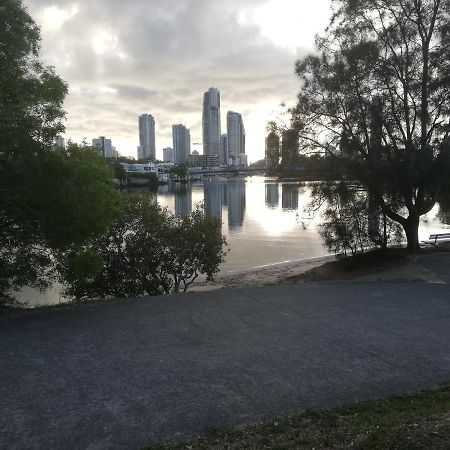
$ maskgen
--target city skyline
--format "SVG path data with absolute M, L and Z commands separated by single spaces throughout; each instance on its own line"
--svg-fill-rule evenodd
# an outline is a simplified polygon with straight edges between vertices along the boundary
M 41 28 L 43 57 L 69 85 L 69 93 L 64 106 L 67 113 L 67 130 L 64 137 L 76 141 L 101 135 L 111 137 L 122 155 L 135 156 L 138 143 L 136 136 L 136 116 L 148 110 L 156 119 L 156 157 L 162 160 L 162 149 L 172 145 L 171 125 L 181 123 L 191 130 L 192 143 L 202 142 L 201 103 L 202 93 L 210 86 L 218 86 L 222 95 L 222 111 L 241 111 L 246 127 L 246 145 L 250 160 L 263 159 L 266 122 L 278 115 L 280 103 L 293 104 L 300 86 L 294 71 L 295 60 L 312 51 L 315 33 L 323 31 L 330 17 L 329 0 L 317 0 L 314 5 L 296 0 L 236 0 L 211 2 L 204 0 L 180 0 L 175 3 L 150 0 L 132 0 L 127 4 L 113 0 L 33 0 L 24 0 L 24 4 Z M 214 25 L 208 20 L 215 16 Z

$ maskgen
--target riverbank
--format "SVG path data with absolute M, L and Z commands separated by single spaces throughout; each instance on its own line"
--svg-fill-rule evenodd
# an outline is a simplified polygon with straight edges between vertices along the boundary
M 312 282 L 398 282 L 414 282 L 445 283 L 450 282 L 450 249 L 446 247 L 438 247 L 434 248 L 426 248 L 415 254 L 410 254 L 402 249 L 390 249 L 385 253 L 373 252 L 340 259 L 333 255 L 287 262 L 264 266 L 233 274 L 219 275 L 215 282 L 201 282 L 192 287 L 191 291 L 205 291 L 226 288 L 231 288 Z

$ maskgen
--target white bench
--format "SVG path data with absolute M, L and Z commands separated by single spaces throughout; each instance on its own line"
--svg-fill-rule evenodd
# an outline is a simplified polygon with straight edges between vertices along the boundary
M 422 242 L 426 244 L 432 245 L 434 246 L 442 242 L 450 242 L 450 233 L 442 233 L 440 234 L 431 234 L 427 240 L 423 240 Z

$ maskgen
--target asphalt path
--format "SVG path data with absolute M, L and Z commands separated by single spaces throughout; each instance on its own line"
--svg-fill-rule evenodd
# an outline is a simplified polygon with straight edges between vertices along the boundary
M 172 296 L 115 301 L 110 303 L 50 308 L 0 319 L 0 449 L 133 449 L 157 442 L 178 440 L 217 428 L 229 427 L 308 409 L 315 409 L 434 387 L 450 383 L 450 286 L 446 284 L 313 284 L 227 290 Z

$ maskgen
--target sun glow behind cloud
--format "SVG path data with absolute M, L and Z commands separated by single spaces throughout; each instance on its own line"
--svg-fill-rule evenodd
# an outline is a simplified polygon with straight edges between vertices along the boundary
M 162 156 L 162 148 L 172 145 L 171 128 L 173 123 L 183 123 L 190 128 L 193 141 L 201 142 L 202 95 L 211 85 L 220 88 L 222 104 L 222 133 L 226 130 L 226 111 L 232 110 L 242 113 L 246 130 L 247 153 L 250 161 L 264 158 L 265 124 L 279 114 L 281 101 L 291 106 L 295 101 L 299 83 L 294 73 L 294 62 L 311 51 L 315 33 L 327 26 L 329 0 L 165 0 L 131 0 L 126 4 L 120 0 L 22 0 L 42 30 L 42 46 L 44 61 L 53 66 L 70 87 L 70 95 L 66 98 L 67 124 L 66 136 L 78 141 L 106 134 L 113 140 L 121 153 L 135 156 L 138 143 L 137 117 L 145 111 L 154 115 L 157 129 L 156 143 L 158 156 Z M 210 27 L 210 18 L 216 19 Z
M 44 32 L 49 33 L 54 33 L 63 27 L 64 23 L 69 20 L 76 16 L 79 12 L 79 6 L 75 3 L 65 8 L 61 8 L 57 6 L 52 6 L 45 8 L 42 12 L 40 19 L 40 24 Z
M 241 23 L 252 23 L 257 25 L 264 36 L 277 45 L 287 48 L 293 51 L 300 47 L 312 48 L 315 35 L 323 30 L 329 22 L 330 12 L 330 0 L 269 0 L 263 5 L 253 9 L 241 12 L 239 19 Z

